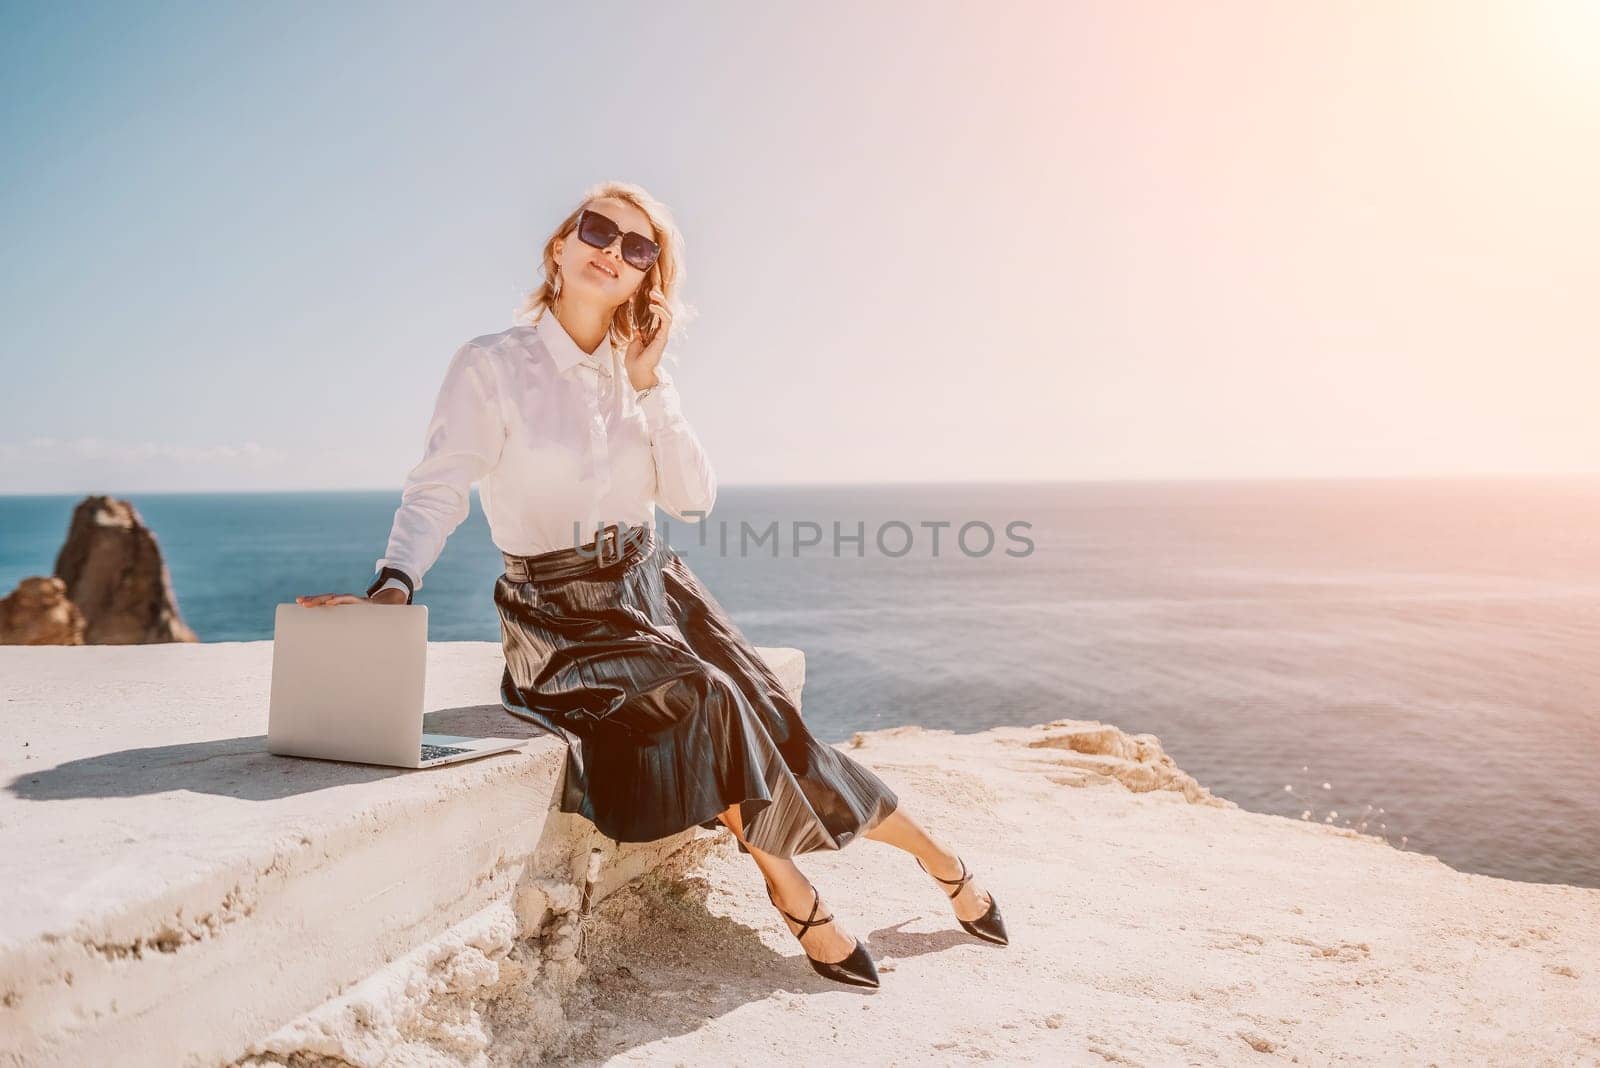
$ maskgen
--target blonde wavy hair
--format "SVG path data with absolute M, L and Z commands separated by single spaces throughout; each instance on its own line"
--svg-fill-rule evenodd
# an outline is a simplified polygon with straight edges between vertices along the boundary
M 527 294 L 514 313 L 518 323 L 533 323 L 545 308 L 552 307 L 556 296 L 554 244 L 558 238 L 570 236 L 576 241 L 575 231 L 579 213 L 593 201 L 602 198 L 612 198 L 628 202 L 646 215 L 654 231 L 653 238 L 661 248 L 658 259 L 646 274 L 635 294 L 615 310 L 608 336 L 617 352 L 623 352 L 648 321 L 651 307 L 648 294 L 652 288 L 660 288 L 673 315 L 672 339 L 676 339 L 696 313 L 680 301 L 678 295 L 685 276 L 683 253 L 684 239 L 667 206 L 637 184 L 619 181 L 606 181 L 586 190 L 578 205 L 562 221 L 544 242 L 542 257 L 543 282 Z

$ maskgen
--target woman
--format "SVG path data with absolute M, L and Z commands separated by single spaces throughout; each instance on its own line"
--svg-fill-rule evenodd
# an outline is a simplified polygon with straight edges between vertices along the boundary
M 449 363 L 426 435 L 424 457 L 408 476 L 387 546 L 366 600 L 408 605 L 450 535 L 469 513 L 469 486 L 479 481 L 481 503 L 506 566 L 494 589 L 506 659 L 501 688 L 502 707 L 565 739 L 568 746 L 561 810 L 580 813 L 617 841 L 652 841 L 696 826 L 726 826 L 762 872 L 772 899 L 819 975 L 875 988 L 878 974 L 866 946 L 843 929 L 791 858 L 801 853 L 842 847 L 860 835 L 904 849 L 944 886 L 963 928 L 993 943 L 1008 941 L 999 910 L 955 854 L 917 824 L 876 774 L 811 735 L 781 683 L 711 594 L 653 528 L 656 504 L 679 520 L 698 521 L 714 504 L 717 480 L 662 359 L 683 274 L 681 237 L 667 209 L 635 184 L 606 183 L 591 190 L 544 245 L 544 285 L 528 297 L 513 328 L 466 342 Z M 352 593 L 298 597 L 305 606 L 362 601 Z

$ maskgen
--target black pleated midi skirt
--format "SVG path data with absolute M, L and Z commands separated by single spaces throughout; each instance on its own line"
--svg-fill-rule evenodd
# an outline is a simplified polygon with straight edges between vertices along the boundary
M 745 839 L 759 850 L 782 856 L 841 848 L 889 815 L 899 803 L 896 795 L 874 772 L 812 736 L 780 680 L 679 556 L 650 526 L 608 527 L 594 543 L 532 556 L 503 555 L 506 568 L 494 585 L 506 663 L 500 688 L 503 708 L 565 739 L 567 754 L 559 808 L 586 817 L 605 835 L 619 842 L 650 842 L 697 826 L 719 829 L 717 814 L 738 803 Z

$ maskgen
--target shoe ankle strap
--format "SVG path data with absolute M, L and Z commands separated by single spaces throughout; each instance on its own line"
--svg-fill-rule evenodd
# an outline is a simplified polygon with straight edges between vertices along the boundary
M 791 914 L 778 905 L 769 884 L 768 893 L 773 903 L 784 916 L 801 927 L 800 931 L 795 932 L 795 937 L 800 940 L 808 933 L 810 928 L 831 922 L 831 915 L 819 918 L 815 918 L 820 905 L 820 892 L 814 886 L 814 900 L 812 908 L 805 921 Z
M 961 866 L 962 872 L 961 877 L 955 880 L 944 879 L 933 875 L 918 857 L 918 862 L 925 872 L 937 881 L 948 885 L 955 886 L 956 890 L 948 895 L 953 899 L 961 893 L 961 887 L 973 878 L 972 874 L 968 871 L 962 858 L 958 856 L 958 862 Z

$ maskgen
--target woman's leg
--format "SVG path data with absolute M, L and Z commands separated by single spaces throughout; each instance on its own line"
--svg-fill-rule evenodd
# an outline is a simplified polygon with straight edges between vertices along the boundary
M 792 860 L 764 852 L 752 846 L 744 837 L 739 806 L 735 803 L 717 817 L 739 840 L 749 852 L 781 908 L 790 914 L 804 918 L 810 915 L 814 901 L 813 889 L 809 881 Z M 809 956 L 825 963 L 835 963 L 848 957 L 855 948 L 855 940 L 837 919 L 830 923 L 809 927 L 800 943 Z M 824 898 L 817 910 L 817 916 L 833 915 Z M 793 934 L 801 925 L 784 920 Z
M 904 811 L 903 805 L 899 805 L 892 813 L 873 828 L 865 832 L 865 837 L 897 847 L 917 857 L 933 876 L 952 881 L 961 877 L 962 865 L 956 854 L 934 837 Z M 974 871 L 974 877 L 964 884 L 952 902 L 958 919 L 975 920 L 987 912 L 991 901 Z M 934 883 L 944 889 L 948 898 L 950 889 L 941 883 Z

